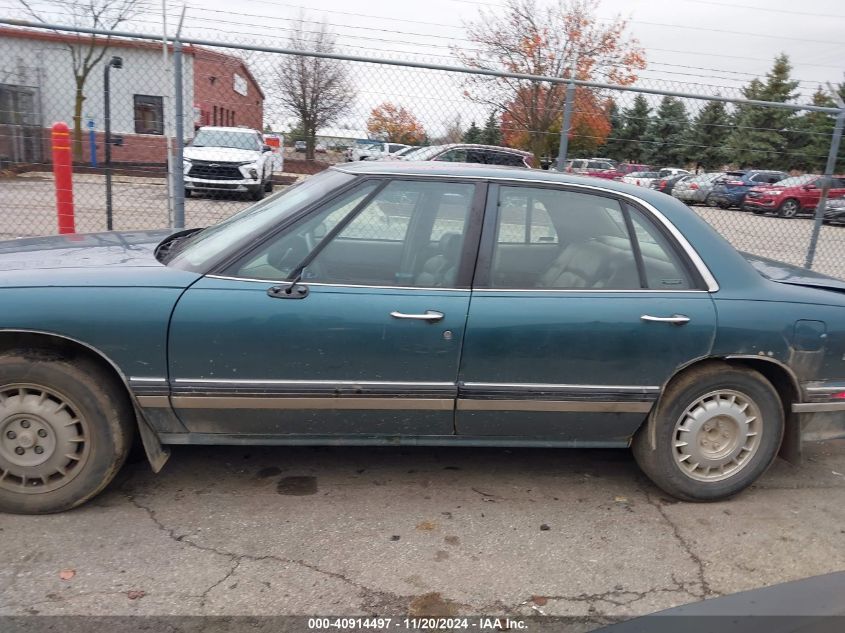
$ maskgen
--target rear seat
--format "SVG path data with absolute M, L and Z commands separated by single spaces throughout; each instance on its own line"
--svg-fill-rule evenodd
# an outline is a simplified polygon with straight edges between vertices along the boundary
M 630 244 L 626 238 L 607 236 L 600 236 L 584 242 L 568 245 L 539 280 L 538 286 L 548 288 L 581 288 L 636 289 L 640 288 L 640 281 Z M 674 265 L 666 259 L 665 254 L 659 246 L 641 242 L 640 246 L 647 278 L 652 281 L 661 279 L 676 280 L 678 276 Z M 667 284 L 668 287 L 678 288 L 676 284 Z

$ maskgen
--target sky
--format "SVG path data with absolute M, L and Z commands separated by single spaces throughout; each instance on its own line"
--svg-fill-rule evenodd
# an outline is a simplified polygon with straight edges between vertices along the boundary
M 739 96 L 738 89 L 754 77 L 764 75 L 776 54 L 786 52 L 794 65 L 793 77 L 800 80 L 799 91 L 805 103 L 820 84 L 845 81 L 845 5 L 839 0 L 704 0 L 601 0 L 596 15 L 601 20 L 611 20 L 618 14 L 629 21 L 628 33 L 639 40 L 649 65 L 640 74 L 639 85 L 690 92 Z M 284 46 L 294 22 L 302 15 L 307 29 L 315 29 L 322 20 L 336 36 L 339 51 L 371 57 L 412 60 L 451 65 L 458 64 L 451 47 L 472 48 L 474 44 L 466 40 L 466 24 L 477 19 L 480 11 L 501 12 L 504 0 L 241 0 L 188 0 L 184 33 L 198 37 Z M 465 102 L 461 77 L 422 71 L 411 71 L 386 67 L 356 66 L 353 71 L 357 91 L 355 103 L 343 124 L 361 127 L 371 106 L 388 99 L 414 109 L 427 126 L 441 126 L 457 110 L 466 126 L 467 119 L 483 119 L 487 109 Z M 151 0 L 147 9 L 132 25 L 138 31 L 161 33 L 161 1 Z M 171 32 L 183 3 L 165 0 Z M 257 76 L 275 62 L 272 58 L 254 56 Z M 14 7 L 16 0 L 0 0 L 0 11 Z M 541 5 L 557 0 L 537 0 Z M 45 6 L 49 0 L 33 0 Z

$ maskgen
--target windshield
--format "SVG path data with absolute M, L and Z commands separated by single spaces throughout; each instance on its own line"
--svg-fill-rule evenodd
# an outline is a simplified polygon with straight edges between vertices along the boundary
M 808 174 L 806 175 L 786 178 L 775 183 L 775 187 L 791 187 L 800 186 L 814 182 L 819 177 L 816 175 Z
M 276 195 L 258 204 L 251 206 L 223 221 L 191 236 L 167 264 L 171 266 L 197 272 L 205 272 L 207 266 L 221 254 L 265 233 L 286 217 L 324 196 L 331 191 L 356 178 L 335 170 L 327 170 L 308 178 Z
M 199 129 L 190 145 L 191 147 L 221 147 L 245 150 L 259 151 L 261 149 L 256 134 L 251 132 L 242 132 L 207 129 Z

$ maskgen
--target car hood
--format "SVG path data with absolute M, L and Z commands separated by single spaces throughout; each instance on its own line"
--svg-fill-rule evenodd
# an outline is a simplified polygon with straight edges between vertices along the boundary
M 772 281 L 787 284 L 812 287 L 845 292 L 845 281 L 831 277 L 803 268 L 783 262 L 742 252 L 746 260 L 764 277 Z
M 168 230 L 75 234 L 0 241 L 0 288 L 30 285 L 155 285 L 159 284 L 185 286 L 197 278 L 196 274 L 166 267 L 154 257 L 155 246 L 174 231 Z
M 224 162 L 250 162 L 255 161 L 260 158 L 261 153 L 257 151 L 220 147 L 191 147 L 189 146 L 184 148 L 184 158 L 191 160 L 215 161 Z

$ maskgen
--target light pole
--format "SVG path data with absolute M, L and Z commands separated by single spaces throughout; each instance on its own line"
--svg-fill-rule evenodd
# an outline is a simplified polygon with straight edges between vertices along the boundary
M 123 65 L 123 61 L 121 57 L 113 55 L 104 68 L 104 80 L 103 84 L 104 104 L 104 125 L 105 129 L 104 146 L 104 160 L 106 184 L 106 208 L 107 230 L 113 230 L 112 189 L 111 154 L 111 142 L 110 91 L 110 68 L 122 69 Z

